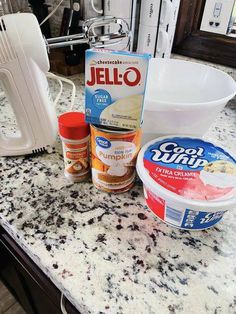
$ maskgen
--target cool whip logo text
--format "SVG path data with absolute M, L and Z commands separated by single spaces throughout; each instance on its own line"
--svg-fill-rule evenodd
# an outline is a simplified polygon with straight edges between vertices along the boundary
M 139 70 L 135 67 L 128 67 L 125 71 L 124 73 L 121 73 L 117 67 L 110 67 L 112 68 L 106 67 L 96 67 L 92 66 L 91 68 L 90 66 L 90 79 L 86 81 L 88 86 L 101 85 L 126 85 L 131 87 L 136 86 L 140 83 L 141 79 L 141 74 Z
M 178 145 L 177 143 L 173 142 L 167 142 L 160 145 L 159 149 L 154 149 L 150 150 L 155 154 L 150 158 L 155 162 L 161 162 L 169 164 L 173 163 L 176 164 L 188 165 L 191 168 L 195 169 L 199 167 L 201 167 L 207 164 L 208 160 L 202 158 L 204 155 L 204 149 L 200 147 L 196 148 L 187 148 L 187 149 Z
M 204 218 L 201 218 L 200 223 L 201 224 L 209 223 L 210 222 L 221 219 L 223 217 L 224 211 L 220 211 L 215 213 L 210 213 L 206 214 Z

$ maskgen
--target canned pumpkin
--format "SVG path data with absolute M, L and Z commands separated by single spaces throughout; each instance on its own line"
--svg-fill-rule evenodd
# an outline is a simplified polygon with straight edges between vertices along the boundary
M 92 179 L 94 184 L 97 188 L 108 192 L 119 193 L 127 191 L 133 186 L 135 179 L 135 168 L 137 155 L 140 149 L 141 137 L 141 129 L 130 131 L 119 129 L 113 129 L 106 127 L 101 128 L 91 124 L 91 147 Z

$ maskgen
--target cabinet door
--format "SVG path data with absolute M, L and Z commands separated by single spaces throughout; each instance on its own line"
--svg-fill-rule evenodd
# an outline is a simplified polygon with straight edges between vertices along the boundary
M 29 297 L 28 296 L 24 288 L 23 284 L 16 268 L 15 265 L 14 261 L 2 242 L 1 238 L 0 241 L 0 250 L 1 258 L 0 273 L 0 277 L 3 282 L 22 306 L 27 313 L 32 314 L 34 313 L 34 305 L 30 303 Z
M 60 299 L 61 293 L 55 286 L 42 272 L 12 239 L 7 233 L 0 231 L 0 252 L 1 256 L 0 269 L 0 276 L 9 289 L 20 303 L 27 313 L 28 314 L 61 314 L 60 303 Z M 66 301 L 65 303 L 68 314 L 78 314 L 79 312 L 72 306 L 70 302 Z

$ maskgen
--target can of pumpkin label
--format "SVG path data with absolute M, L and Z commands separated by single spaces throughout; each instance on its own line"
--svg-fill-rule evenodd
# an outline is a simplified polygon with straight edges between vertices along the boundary
M 134 184 L 136 174 L 135 169 L 137 155 L 140 149 L 141 141 L 141 129 L 133 130 L 116 129 L 108 127 L 101 127 L 94 125 L 90 125 L 91 133 L 91 157 L 92 177 L 93 183 L 97 188 L 107 192 L 120 193 L 130 190 Z

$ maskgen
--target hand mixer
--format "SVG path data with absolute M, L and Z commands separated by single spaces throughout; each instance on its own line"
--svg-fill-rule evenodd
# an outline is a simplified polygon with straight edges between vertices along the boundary
M 19 132 L 8 135 L 4 134 L 2 126 L 0 132 L 0 156 L 12 156 L 28 154 L 44 151 L 50 152 L 57 136 L 57 118 L 54 106 L 50 96 L 46 74 L 49 70 L 49 64 L 48 55 L 49 49 L 87 43 L 92 47 L 106 47 L 120 42 L 125 38 L 130 38 L 130 32 L 127 24 L 124 20 L 113 17 L 103 17 L 90 19 L 85 22 L 83 26 L 84 32 L 80 34 L 66 36 L 48 39 L 43 38 L 37 19 L 33 14 L 26 13 L 4 15 L 0 20 L 0 85 L 14 113 Z M 116 32 L 107 34 L 99 34 L 96 30 L 108 24 L 116 24 L 118 27 Z

